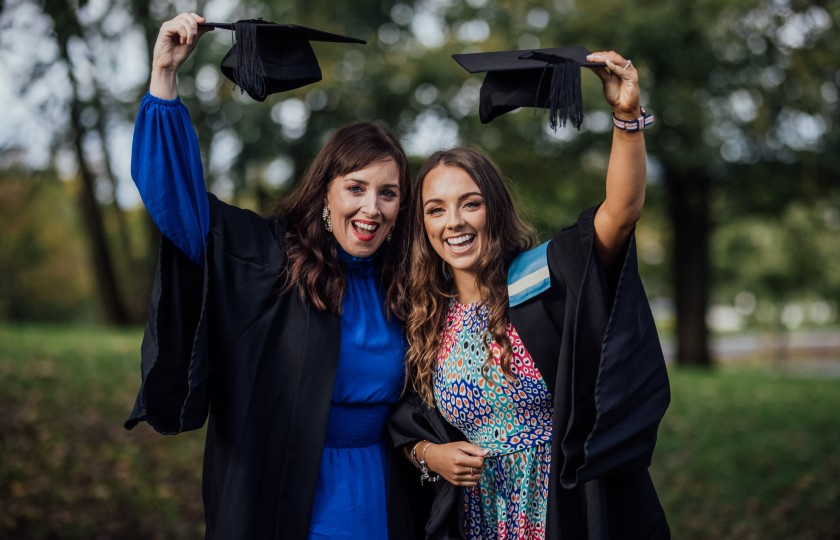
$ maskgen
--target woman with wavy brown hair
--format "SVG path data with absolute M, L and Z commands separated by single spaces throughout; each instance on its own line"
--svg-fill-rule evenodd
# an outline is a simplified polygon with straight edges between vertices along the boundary
M 329 138 L 293 190 L 268 219 L 224 203 L 206 192 L 197 141 L 187 110 L 178 97 L 176 74 L 205 30 L 198 26 L 204 18 L 186 12 L 163 24 L 155 46 L 150 90 L 142 101 L 136 125 L 131 170 L 145 205 L 164 236 L 142 350 L 142 384 L 126 428 L 144 421 L 161 433 L 172 434 L 207 426 L 202 488 L 207 538 L 246 539 L 389 538 L 386 493 L 389 457 L 384 424 L 403 387 L 405 342 L 401 328 L 406 219 L 401 217 L 410 199 L 410 173 L 405 153 L 395 136 L 376 123 L 357 123 L 338 129 Z
M 469 304 L 478 298 L 487 311 L 487 330 L 502 349 L 502 370 L 509 371 L 511 344 L 506 333 L 508 300 L 505 273 L 498 270 L 508 266 L 515 256 L 534 247 L 539 243 L 536 231 L 517 214 L 509 192 L 510 188 L 496 165 L 477 150 L 469 148 L 456 148 L 438 152 L 428 158 L 418 173 L 418 185 L 423 186 L 424 179 L 439 166 L 443 166 L 468 171 L 476 189 L 466 193 L 476 200 L 464 199 L 465 211 L 473 213 L 483 207 L 486 235 L 481 238 L 481 250 L 476 250 L 473 265 L 474 283 L 457 283 L 467 275 L 456 268 L 449 268 L 446 260 L 437 253 L 427 230 L 417 217 L 425 219 L 424 199 L 415 195 L 413 210 L 411 265 L 409 275 L 409 286 L 413 300 L 407 332 L 410 336 L 410 347 L 407 357 L 412 387 L 428 404 L 434 403 L 433 378 L 439 346 L 440 330 L 444 325 L 453 294 L 463 294 L 466 290 L 474 291 L 476 298 L 461 297 L 459 304 Z M 439 210 L 430 207 L 431 216 Z
M 582 213 L 577 222 L 538 247 L 534 231 L 519 217 L 503 175 L 487 156 L 471 148 L 457 148 L 432 154 L 419 171 L 411 212 L 410 310 L 406 321 L 408 396 L 390 419 L 392 441 L 420 471 L 420 482 L 434 484 L 434 501 L 423 508 L 426 538 L 615 539 L 668 538 L 670 532 L 648 472 L 659 423 L 670 401 L 667 375 L 654 323 L 637 270 L 633 230 L 643 208 L 646 168 L 643 132 L 619 127 L 622 118 L 641 118 L 637 72 L 617 53 L 604 51 L 588 57 L 604 64 L 593 68 L 603 81 L 604 93 L 616 119 L 603 203 Z

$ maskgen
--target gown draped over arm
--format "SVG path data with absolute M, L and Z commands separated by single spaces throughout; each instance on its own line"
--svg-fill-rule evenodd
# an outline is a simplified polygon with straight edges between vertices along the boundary
M 615 276 L 609 275 L 599 262 L 594 250 L 594 217 L 596 206 L 582 213 L 577 224 L 564 230 L 553 239 L 547 251 L 550 266 L 562 277 L 574 301 L 563 306 L 564 314 L 555 306 L 553 319 L 565 318 L 574 321 L 574 329 L 569 333 L 570 361 L 558 375 L 559 383 L 554 394 L 565 394 L 556 411 L 563 417 L 560 444 L 564 458 L 559 473 L 560 484 L 568 488 L 599 478 L 646 469 L 650 466 L 658 428 L 671 399 L 667 373 L 654 321 L 638 271 L 635 235 L 631 235 L 624 250 L 624 259 L 616 262 Z

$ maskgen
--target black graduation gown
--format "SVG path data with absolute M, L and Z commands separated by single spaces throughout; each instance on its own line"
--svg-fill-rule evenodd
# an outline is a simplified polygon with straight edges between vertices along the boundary
M 278 270 L 283 268 L 282 223 L 223 203 L 210 195 L 211 224 L 203 269 L 190 261 L 169 241 L 163 238 L 142 350 L 142 384 L 126 428 L 145 420 L 160 433 L 169 434 L 200 428 L 209 414 L 202 483 L 207 538 L 232 539 L 306 539 L 314 499 L 340 347 L 340 317 L 318 310 L 292 292 L 278 294 Z
M 638 272 L 634 237 L 630 238 L 623 258 L 609 277 L 600 267 L 594 248 L 594 208 L 583 213 L 576 224 L 561 231 L 548 245 L 546 256 L 552 285 L 539 295 L 507 310 L 511 321 L 554 395 L 553 438 L 546 528 L 547 538 L 553 540 L 670 538 L 670 530 L 648 472 L 656 439 L 656 432 L 670 400 L 667 372 L 652 316 Z M 426 514 L 405 518 L 405 523 L 425 522 L 426 538 L 461 538 L 463 515 L 460 490 L 442 480 L 430 487 L 419 488 L 418 472 L 414 469 L 412 487 L 395 487 L 393 493 L 411 502 L 406 505 Z M 403 401 L 390 419 L 389 427 L 394 445 L 401 446 L 420 438 L 440 443 L 464 438 L 436 412 L 423 406 L 414 395 Z M 402 537 L 424 537 L 407 528 Z M 412 477 L 402 465 L 398 467 L 407 478 Z M 401 477 L 393 473 L 392 481 Z

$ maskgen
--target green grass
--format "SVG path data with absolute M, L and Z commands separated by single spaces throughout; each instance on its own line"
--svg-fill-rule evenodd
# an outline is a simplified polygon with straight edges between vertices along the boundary
M 163 438 L 144 424 L 129 432 L 121 427 L 133 404 L 139 384 L 139 348 L 142 332 L 105 330 L 91 327 L 26 327 L 0 326 L 0 510 L 0 538 L 38 539 L 43 538 L 201 538 L 204 532 L 199 481 L 204 433 L 198 432 Z
M 69 538 L 201 538 L 203 530 L 200 477 L 203 431 L 171 437 L 160 436 L 143 424 L 130 432 L 121 428 L 138 389 L 140 330 L 118 331 L 88 327 L 0 326 L 0 538 L 20 539 Z M 662 425 L 652 473 L 676 539 L 809 539 L 840 538 L 840 380 L 784 376 L 755 367 L 740 370 L 695 371 L 671 369 L 673 403 Z
M 840 538 L 840 380 L 785 376 L 753 367 L 748 370 L 719 370 L 708 372 L 672 369 L 672 404 L 662 425 L 652 472 L 676 538 L 702 538 L 811 539 Z

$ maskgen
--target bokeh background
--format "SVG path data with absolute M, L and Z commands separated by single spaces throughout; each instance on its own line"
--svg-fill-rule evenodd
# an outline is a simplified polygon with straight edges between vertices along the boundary
M 207 34 L 180 75 L 180 89 L 201 142 L 208 188 L 230 202 L 264 212 L 293 184 L 331 130 L 352 120 L 382 119 L 399 134 L 416 165 L 433 150 L 460 144 L 474 144 L 491 154 L 516 186 L 523 208 L 545 238 L 601 199 L 612 124 L 595 75 L 582 73 L 586 118 L 582 129 L 548 129 L 546 112 L 525 109 L 481 126 L 476 112 L 481 78 L 460 70 L 450 54 L 580 44 L 593 50 L 614 49 L 632 59 L 641 76 L 644 106 L 657 117 L 646 137 L 649 154 L 648 204 L 637 231 L 641 269 L 670 365 L 674 401 L 662 425 L 652 472 L 676 538 L 803 539 L 840 538 L 840 103 L 840 3 L 835 0 L 674 0 L 667 2 L 603 0 L 423 0 L 415 1 L 355 0 L 259 1 L 11 0 L 0 5 L 0 538 L 200 538 L 203 532 L 200 481 L 202 431 L 164 438 L 143 425 L 130 432 L 121 429 L 139 384 L 139 347 L 160 235 L 143 210 L 129 174 L 132 129 L 139 101 L 147 88 L 151 48 L 161 22 L 182 11 L 196 11 L 217 22 L 257 17 L 366 38 L 366 47 L 314 43 L 325 79 L 314 85 L 253 103 L 220 74 L 217 66 L 234 39 L 229 31 Z

